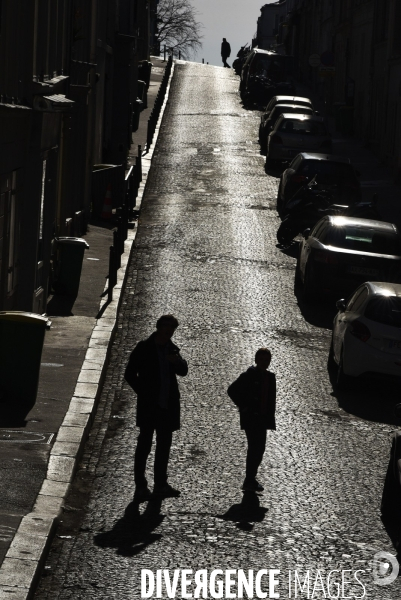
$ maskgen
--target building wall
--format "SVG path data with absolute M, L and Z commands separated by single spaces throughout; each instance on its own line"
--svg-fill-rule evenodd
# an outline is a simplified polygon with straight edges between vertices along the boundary
M 93 165 L 104 162 L 125 165 L 131 141 L 133 103 L 135 99 L 139 59 L 149 59 L 151 11 L 156 1 L 134 0 L 0 0 L 0 310 L 6 309 L 45 312 L 53 261 L 52 248 L 55 235 L 80 235 L 90 210 Z
M 276 49 L 294 55 L 298 78 L 312 87 L 325 102 L 328 113 L 335 113 L 337 103 L 349 105 L 353 131 L 383 159 L 394 167 L 394 173 L 399 177 L 401 173 L 401 43 L 401 4 L 399 0 L 292 0 L 279 5 L 286 14 L 280 26 Z M 310 54 L 322 54 L 327 52 L 333 52 L 335 69 L 330 72 L 309 65 Z

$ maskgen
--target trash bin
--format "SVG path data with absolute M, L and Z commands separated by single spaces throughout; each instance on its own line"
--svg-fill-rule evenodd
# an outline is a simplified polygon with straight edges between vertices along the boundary
M 140 110 L 143 110 L 147 108 L 147 87 L 145 82 L 140 80 L 139 79 L 137 85 L 138 91 L 137 95 L 138 99 L 142 101 L 143 105 Z
M 80 238 L 70 237 L 60 237 L 56 239 L 57 249 L 57 258 L 56 279 L 54 286 L 56 293 L 62 294 L 75 297 L 78 295 L 84 252 L 89 246 L 86 241 Z
M 134 103 L 133 108 L 132 129 L 133 133 L 137 131 L 139 127 L 140 114 L 142 109 L 143 103 L 139 98 L 137 98 Z
M 138 79 L 144 81 L 146 84 L 147 88 L 149 88 L 150 82 L 151 71 L 153 64 L 148 61 L 144 60 L 138 63 Z
M 18 410 L 19 406 L 31 407 L 35 404 L 38 386 L 41 360 L 45 331 L 48 320 L 40 315 L 26 312 L 11 311 L 0 312 L 0 393 L 3 403 L 13 402 L 11 409 Z

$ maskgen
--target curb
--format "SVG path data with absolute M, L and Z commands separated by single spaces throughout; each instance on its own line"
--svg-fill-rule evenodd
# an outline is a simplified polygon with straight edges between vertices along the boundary
M 116 328 L 118 313 L 126 280 L 127 270 L 137 232 L 136 228 L 128 230 L 128 236 L 124 246 L 124 253 L 121 257 L 121 267 L 117 273 L 117 283 L 113 290 L 113 301 L 106 306 L 107 300 L 102 301 L 99 308 L 104 310 L 93 329 L 86 354 L 68 410 L 60 427 L 50 454 L 46 476 L 31 513 L 23 517 L 0 568 L 0 600 L 28 600 L 33 597 L 36 585 L 41 573 L 72 482 L 94 418 L 108 362 L 108 358 Z M 173 62 L 164 100 L 157 123 L 151 147 L 142 158 L 142 182 L 139 188 L 135 208 L 140 210 L 145 191 L 154 151 L 169 96 L 175 66 Z

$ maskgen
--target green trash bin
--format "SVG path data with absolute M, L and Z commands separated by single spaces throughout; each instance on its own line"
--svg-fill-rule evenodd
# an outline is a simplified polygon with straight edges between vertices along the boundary
M 78 293 L 80 282 L 84 252 L 89 246 L 86 241 L 80 238 L 72 237 L 60 237 L 56 239 L 57 247 L 57 277 L 54 286 L 56 293 L 76 297 Z
M 139 98 L 137 98 L 134 103 L 133 107 L 132 126 L 132 131 L 135 132 L 137 131 L 139 127 L 140 115 L 142 109 L 143 103 Z
M 48 319 L 33 313 L 13 311 L 0 312 L 0 395 L 1 403 L 11 409 L 16 411 L 21 407 L 31 408 L 35 404 L 38 386 L 42 352 L 46 327 Z
M 147 102 L 147 87 L 146 82 L 139 80 L 138 80 L 137 84 L 137 88 L 138 90 L 137 95 L 138 99 L 142 101 L 143 105 L 141 108 L 142 111 L 148 107 Z

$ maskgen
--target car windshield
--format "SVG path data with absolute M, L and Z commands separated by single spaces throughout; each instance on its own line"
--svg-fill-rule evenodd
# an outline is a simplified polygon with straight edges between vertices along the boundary
M 289 119 L 284 119 L 280 127 L 280 131 L 287 133 L 291 133 L 305 135 L 327 135 L 327 130 L 324 123 L 307 119 L 303 120 Z
M 330 230 L 326 244 L 336 247 L 350 250 L 389 255 L 401 256 L 401 239 L 395 232 L 387 231 L 378 231 L 372 228 L 353 226 L 348 225 L 346 226 L 335 226 Z
M 353 168 L 350 164 L 320 160 L 305 160 L 299 172 L 301 175 L 311 176 L 317 174 L 317 183 L 335 183 L 339 184 L 349 182 L 355 182 L 356 176 Z
M 272 111 L 270 117 L 272 119 L 278 119 L 279 116 L 284 113 L 297 113 L 310 114 L 314 111 L 308 107 L 304 106 L 282 106 L 278 104 Z
M 378 297 L 373 297 L 365 311 L 365 317 L 373 321 L 383 324 L 396 327 L 401 327 L 401 298 L 394 296 L 382 296 Z

